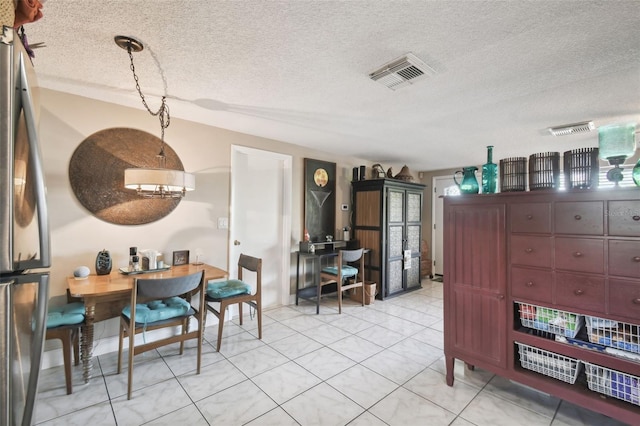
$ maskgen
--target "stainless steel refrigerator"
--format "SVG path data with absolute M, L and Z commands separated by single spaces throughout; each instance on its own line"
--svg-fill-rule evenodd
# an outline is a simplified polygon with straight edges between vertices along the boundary
M 50 267 L 50 244 L 45 189 L 37 131 L 38 118 L 35 79 L 35 75 L 31 62 L 15 30 L 3 25 L 0 37 L 0 292 L 0 383 L 1 387 L 0 404 L 1 413 L 0 426 L 31 425 L 37 392 L 46 325 L 49 273 L 42 269 Z

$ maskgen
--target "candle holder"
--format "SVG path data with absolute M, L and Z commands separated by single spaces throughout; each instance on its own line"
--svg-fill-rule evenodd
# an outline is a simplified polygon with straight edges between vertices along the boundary
M 623 178 L 622 169 L 620 165 L 624 164 L 625 159 L 633 156 L 635 149 L 635 131 L 636 127 L 635 123 L 630 123 L 626 124 L 616 124 L 598 127 L 599 141 L 599 154 L 601 159 L 606 160 L 614 167 L 607 172 L 607 179 L 612 182 L 617 186 Z

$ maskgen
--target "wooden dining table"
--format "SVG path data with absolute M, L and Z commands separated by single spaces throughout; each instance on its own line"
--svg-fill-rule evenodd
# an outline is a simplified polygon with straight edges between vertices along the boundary
M 228 272 L 217 267 L 205 264 L 185 264 L 187 265 L 172 266 L 167 269 L 159 271 L 142 271 L 141 273 L 129 274 L 116 270 L 107 275 L 90 275 L 82 280 L 74 277 L 68 277 L 67 282 L 69 290 L 71 296 L 83 300 L 85 308 L 85 321 L 81 331 L 81 357 L 83 364 L 83 377 L 86 384 L 91 376 L 93 353 L 94 323 L 104 320 L 119 317 L 124 307 L 130 303 L 133 286 L 135 278 L 152 279 L 178 277 L 188 275 L 204 270 L 204 281 L 227 278 Z

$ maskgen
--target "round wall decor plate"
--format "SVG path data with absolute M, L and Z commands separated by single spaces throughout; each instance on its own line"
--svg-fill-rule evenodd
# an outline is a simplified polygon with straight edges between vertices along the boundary
M 122 225 L 138 225 L 154 222 L 166 216 L 176 208 L 182 198 L 151 199 L 138 196 L 136 190 L 124 189 L 124 172 L 126 168 L 138 167 L 155 168 L 159 167 L 157 155 L 160 151 L 162 142 L 159 138 L 144 131 L 128 128 L 112 128 L 99 131 L 86 138 L 75 150 L 69 163 L 69 178 L 72 189 L 79 202 L 96 217 L 107 222 Z M 175 152 L 165 141 L 166 168 L 184 170 L 182 163 Z

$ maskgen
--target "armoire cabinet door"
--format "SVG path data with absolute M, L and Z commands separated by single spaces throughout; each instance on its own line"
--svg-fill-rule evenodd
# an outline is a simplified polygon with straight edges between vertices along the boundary
M 506 367 L 506 326 L 507 318 L 506 275 L 504 259 L 506 255 L 505 210 L 504 204 L 488 204 L 486 205 L 455 205 L 445 209 L 445 258 L 446 262 L 445 279 L 450 296 L 446 301 L 449 305 L 446 311 L 451 317 L 446 320 L 453 325 L 447 338 L 454 349 L 502 368 Z

